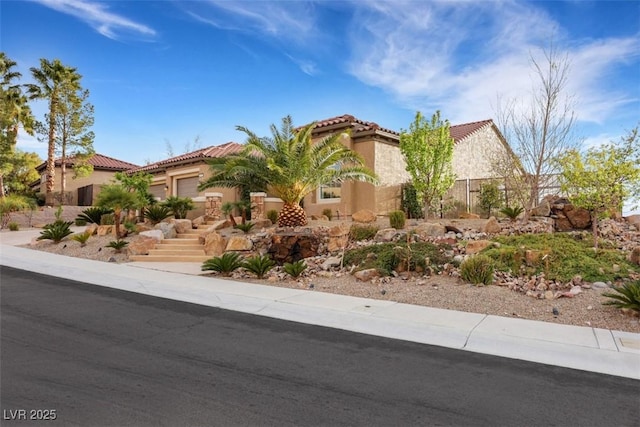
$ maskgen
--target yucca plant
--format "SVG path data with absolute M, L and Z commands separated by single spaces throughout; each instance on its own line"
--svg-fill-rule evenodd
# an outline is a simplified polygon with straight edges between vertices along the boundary
M 82 211 L 76 218 L 76 221 L 83 221 L 86 223 L 92 223 L 100 225 L 102 216 L 106 214 L 110 214 L 113 213 L 113 209 L 100 207 L 91 207 Z
M 201 268 L 202 271 L 206 271 L 211 270 L 222 274 L 229 277 L 232 272 L 241 267 L 242 267 L 243 263 L 239 254 L 235 252 L 226 252 L 221 256 L 212 258 L 204 262 Z
M 121 253 L 124 248 L 130 243 L 126 241 L 121 239 L 118 239 L 114 241 L 110 241 L 106 246 L 106 247 L 113 248 L 115 253 Z
M 168 218 L 172 216 L 171 208 L 165 205 L 155 204 L 156 205 L 151 205 L 144 209 L 143 217 L 148 220 L 153 225 L 157 224 Z
M 249 232 L 255 225 L 256 224 L 252 223 L 248 222 L 249 223 L 243 223 L 237 224 L 234 228 L 242 230 L 245 234 Z
M 483 255 L 476 255 L 464 260 L 460 266 L 461 279 L 474 284 L 479 284 L 490 285 L 493 281 L 494 267 L 493 260 L 487 256 Z
M 276 263 L 267 255 L 257 255 L 246 259 L 242 265 L 242 267 L 255 274 L 259 280 L 264 278 L 265 274 L 274 267 Z
M 87 242 L 91 236 L 91 233 L 88 231 L 84 231 L 86 232 L 73 234 L 70 238 L 75 241 L 79 242 L 81 247 L 85 247 Z
M 74 233 L 70 230 L 70 226 L 74 223 L 70 221 L 68 222 L 60 220 L 57 220 L 52 223 L 45 225 L 37 240 L 51 240 L 55 243 L 59 243 L 62 239 Z
M 501 209 L 500 212 L 506 216 L 512 221 L 515 221 L 517 218 L 524 210 L 522 207 L 518 206 L 512 207 L 507 207 Z
M 298 278 L 308 267 L 304 260 L 299 260 L 292 263 L 285 263 L 283 266 L 283 270 L 288 274 L 294 278 Z
M 624 309 L 628 309 L 640 313 L 640 281 L 635 281 L 617 287 L 613 287 L 613 292 L 604 292 L 602 295 L 611 299 L 603 303 L 605 305 L 611 305 L 617 308 Z

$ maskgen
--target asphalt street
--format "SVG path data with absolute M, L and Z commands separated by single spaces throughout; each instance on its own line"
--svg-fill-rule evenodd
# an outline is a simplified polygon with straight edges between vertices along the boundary
M 0 270 L 1 337 L 0 356 L 0 402 L 3 426 L 51 425 L 68 426 L 251 426 L 432 425 L 515 426 L 553 425 L 640 426 L 640 381 L 378 337 L 296 323 L 142 295 L 46 276 L 2 266 Z M 27 418 L 53 417 L 57 419 L 50 423 Z

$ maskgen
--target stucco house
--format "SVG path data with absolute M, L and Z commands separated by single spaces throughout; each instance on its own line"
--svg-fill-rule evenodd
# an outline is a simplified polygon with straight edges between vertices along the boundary
M 362 209 L 368 209 L 380 214 L 385 214 L 393 210 L 400 209 L 401 197 L 401 185 L 411 179 L 405 168 L 405 163 L 399 148 L 399 132 L 384 128 L 373 122 L 364 121 L 347 114 L 316 122 L 313 132 L 314 139 L 319 139 L 331 134 L 350 130 L 350 135 L 343 136 L 343 141 L 346 146 L 360 154 L 364 158 L 366 166 L 377 173 L 380 181 L 377 187 L 367 183 L 351 182 L 322 187 L 304 198 L 304 207 L 308 215 L 320 215 L 325 208 L 344 215 L 350 215 Z M 491 166 L 491 160 L 494 155 L 508 155 L 511 151 L 506 141 L 492 120 L 484 120 L 450 127 L 451 135 L 454 139 L 453 170 L 458 180 L 463 181 L 493 178 L 497 177 Z
M 52 200 L 46 200 L 47 205 L 58 204 L 61 202 L 66 205 L 91 206 L 100 190 L 101 185 L 109 183 L 113 179 L 116 172 L 122 172 L 139 166 L 132 163 L 120 160 L 97 153 L 87 160 L 93 167 L 93 173 L 88 176 L 84 177 L 73 178 L 73 173 L 74 157 L 67 158 L 65 164 L 66 173 L 65 186 L 65 194 L 63 198 L 60 194 L 62 179 L 62 174 L 61 170 L 62 162 L 61 158 L 55 159 L 55 179 L 54 192 L 49 196 Z M 35 182 L 32 187 L 36 192 L 46 194 L 46 161 L 35 168 L 40 174 L 40 181 Z

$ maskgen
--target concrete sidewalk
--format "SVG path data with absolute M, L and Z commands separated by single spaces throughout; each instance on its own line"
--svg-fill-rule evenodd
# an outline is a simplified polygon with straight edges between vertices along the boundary
M 124 264 L 117 264 L 67 257 L 13 246 L 26 243 L 39 234 L 39 230 L 0 232 L 0 264 L 30 271 L 143 294 L 275 318 L 427 344 L 631 378 L 640 379 L 640 334 L 594 328 L 553 324 L 544 322 L 446 310 L 371 299 L 330 294 L 313 291 L 274 287 L 199 276 L 199 264 L 191 263 L 164 264 L 139 262 Z

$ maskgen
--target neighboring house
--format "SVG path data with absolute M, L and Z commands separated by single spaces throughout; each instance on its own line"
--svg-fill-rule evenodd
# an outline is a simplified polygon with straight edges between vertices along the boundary
M 242 150 L 243 145 L 233 142 L 229 142 L 218 146 L 211 146 L 143 166 L 130 169 L 127 173 L 144 172 L 151 174 L 153 178 L 149 190 L 158 200 L 165 200 L 168 196 L 189 197 L 196 202 L 196 209 L 188 214 L 190 218 L 204 214 L 205 193 L 222 192 L 222 200 L 232 202 L 240 200 L 237 189 L 225 188 L 211 188 L 204 191 L 198 191 L 197 187 L 201 182 L 206 180 L 211 174 L 207 160 L 237 153 Z
M 376 123 L 363 121 L 350 115 L 344 115 L 317 122 L 313 132 L 314 139 L 319 139 L 334 133 L 351 131 L 343 137 L 343 143 L 363 157 L 366 165 L 378 175 L 380 182 L 377 187 L 370 184 L 358 182 L 350 182 L 322 187 L 304 198 L 304 207 L 308 215 L 320 215 L 324 209 L 331 209 L 335 214 L 350 215 L 362 209 L 368 209 L 380 214 L 385 214 L 393 210 L 400 209 L 401 197 L 401 185 L 409 181 L 410 177 L 405 168 L 405 162 L 399 148 L 399 132 L 383 128 Z M 451 135 L 454 139 L 453 170 L 459 180 L 496 178 L 491 166 L 491 159 L 495 153 L 506 155 L 511 151 L 507 143 L 491 119 L 449 127 Z
M 122 172 L 138 166 L 134 164 L 116 159 L 101 154 L 95 153 L 87 162 L 93 166 L 93 172 L 89 176 L 83 177 L 73 178 L 74 174 L 73 168 L 74 162 L 74 157 L 67 158 L 65 164 L 66 173 L 65 186 L 65 194 L 63 198 L 60 194 L 62 179 L 61 167 L 62 163 L 61 159 L 55 159 L 55 179 L 54 192 L 49 196 L 52 200 L 46 200 L 47 205 L 58 204 L 61 202 L 65 205 L 91 206 L 100 190 L 101 185 L 109 183 L 113 179 L 116 172 Z M 41 177 L 39 182 L 36 181 L 32 186 L 35 191 L 42 194 L 46 194 L 46 161 L 35 168 L 40 174 Z

